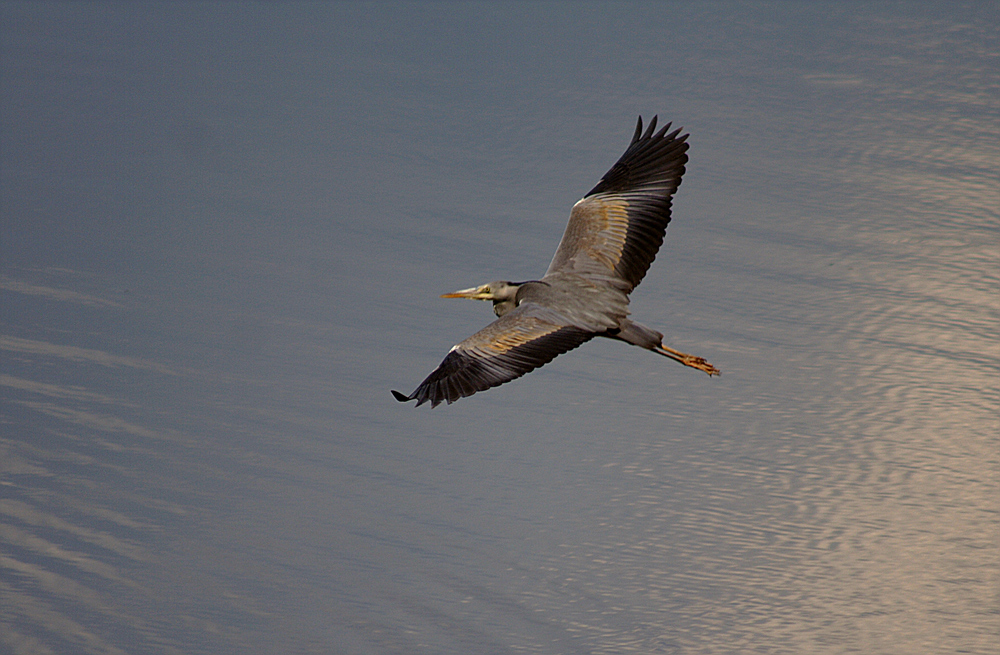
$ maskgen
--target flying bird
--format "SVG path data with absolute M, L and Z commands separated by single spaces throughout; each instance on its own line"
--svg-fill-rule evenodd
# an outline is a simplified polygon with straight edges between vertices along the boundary
M 545 275 L 539 280 L 522 282 L 496 281 L 441 296 L 445 298 L 467 298 L 492 301 L 497 320 L 452 348 L 439 366 L 408 396 L 393 390 L 394 397 L 401 402 L 416 400 L 418 406 L 429 401 L 433 407 L 509 382 L 598 336 L 620 340 L 646 349 L 713 376 L 722 373 L 703 358 L 676 351 L 661 344 L 663 335 L 628 318 L 629 293 L 640 283 L 661 246 L 671 217 L 671 202 L 686 169 L 688 144 L 678 128 L 668 134 L 670 123 L 656 132 L 657 116 L 653 117 L 645 131 L 640 115 L 631 143 L 619 160 L 587 195 L 575 204 L 563 236 Z

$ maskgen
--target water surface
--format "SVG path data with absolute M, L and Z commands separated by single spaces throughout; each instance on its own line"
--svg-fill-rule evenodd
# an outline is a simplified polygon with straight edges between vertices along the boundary
M 998 556 L 1000 211 L 996 198 L 1000 152 L 1000 20 L 991 4 L 898 6 L 593 4 L 212 5 L 4 4 L 0 122 L 0 652 L 29 653 L 995 653 L 1000 611 Z M 670 346 L 704 356 L 725 371 L 717 380 L 619 343 L 590 343 L 519 381 L 432 411 L 394 403 L 389 388 L 411 389 L 461 340 L 492 318 L 487 304 L 439 300 L 438 294 L 499 278 L 523 280 L 543 274 L 574 203 L 622 153 L 638 116 L 657 114 L 690 132 L 690 161 L 663 249 L 632 301 L 635 318 L 664 332 Z

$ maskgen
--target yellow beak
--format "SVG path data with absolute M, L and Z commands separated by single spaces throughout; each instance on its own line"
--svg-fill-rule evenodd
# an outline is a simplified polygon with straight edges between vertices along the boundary
M 494 296 L 485 288 L 489 285 L 483 285 L 483 286 L 462 290 L 451 293 L 443 294 L 440 298 L 464 298 L 484 300 L 490 300 Z

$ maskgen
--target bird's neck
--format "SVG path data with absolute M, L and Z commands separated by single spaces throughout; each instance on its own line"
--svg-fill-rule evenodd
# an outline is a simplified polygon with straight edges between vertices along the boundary
M 499 317 L 507 313 L 516 307 L 516 302 L 512 297 L 511 299 L 501 300 L 493 300 L 493 309 L 495 314 Z

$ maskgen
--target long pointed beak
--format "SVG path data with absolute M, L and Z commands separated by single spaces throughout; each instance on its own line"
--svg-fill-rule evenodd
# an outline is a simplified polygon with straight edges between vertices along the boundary
M 475 287 L 441 295 L 440 298 L 466 298 L 483 300 L 487 300 L 493 298 L 488 292 L 483 290 L 483 287 Z

